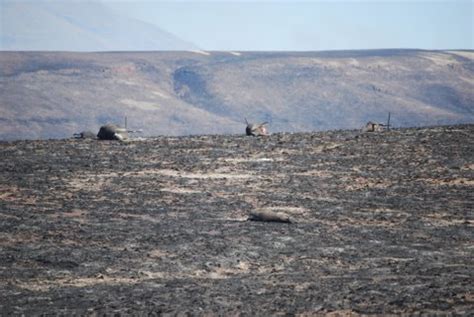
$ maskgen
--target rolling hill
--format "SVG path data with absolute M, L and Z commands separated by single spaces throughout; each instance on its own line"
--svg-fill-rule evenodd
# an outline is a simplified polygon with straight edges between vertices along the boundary
M 220 52 L 186 51 L 79 53 L 65 52 L 0 52 L 0 139 L 64 138 L 82 130 L 98 131 L 99 126 L 108 122 L 122 123 L 127 115 L 130 128 L 143 128 L 144 136 L 161 135 L 218 134 L 242 133 L 244 117 L 252 121 L 269 121 L 271 132 L 290 132 L 361 128 L 368 120 L 385 122 L 388 112 L 392 112 L 392 123 L 397 127 L 466 123 L 474 123 L 474 51 L 374 50 L 361 51 L 303 52 Z
M 81 1 L 6 1 L 0 4 L 1 19 L 0 38 L 0 50 L 55 51 L 97 51 L 134 50 L 182 50 L 197 49 L 196 45 L 185 41 L 170 33 L 154 25 L 118 14 L 100 2 Z

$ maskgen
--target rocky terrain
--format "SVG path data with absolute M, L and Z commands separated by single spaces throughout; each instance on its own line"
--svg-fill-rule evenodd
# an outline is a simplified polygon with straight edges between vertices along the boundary
M 123 124 L 126 116 L 131 129 L 142 128 L 144 136 L 169 135 L 240 134 L 245 117 L 251 122 L 268 121 L 272 132 L 304 132 L 341 129 L 358 129 L 369 121 L 385 122 L 390 111 L 393 125 L 399 127 L 474 123 L 474 51 L 369 50 L 365 51 L 300 52 L 209 52 L 205 51 L 171 52 L 113 52 L 91 53 L 57 52 L 0 52 L 0 140 L 59 138 L 66 138 L 84 130 L 98 131 L 100 126 L 107 123 Z
M 277 133 L 267 137 L 223 136 L 161 137 L 140 139 L 127 142 L 65 139 L 55 140 L 0 142 L 0 315 L 136 315 L 149 313 L 205 315 L 315 315 L 385 314 L 468 315 L 474 314 L 473 251 L 474 125 L 440 127 L 401 129 L 365 134 L 352 130 L 305 133 Z M 255 222 L 246 220 L 250 211 L 281 211 L 290 216 L 292 223 Z

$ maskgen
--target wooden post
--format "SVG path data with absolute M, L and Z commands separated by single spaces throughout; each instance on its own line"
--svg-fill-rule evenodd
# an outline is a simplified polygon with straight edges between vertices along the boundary
M 387 126 L 387 130 L 390 131 L 390 120 L 391 114 L 389 111 L 388 115 Z

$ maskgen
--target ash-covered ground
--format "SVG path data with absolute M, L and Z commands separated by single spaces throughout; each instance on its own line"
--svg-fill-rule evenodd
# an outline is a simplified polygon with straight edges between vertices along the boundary
M 148 313 L 241 315 L 384 314 L 419 313 L 472 315 L 474 311 L 474 218 L 474 125 L 394 130 L 388 132 L 360 134 L 357 130 L 293 134 L 275 134 L 268 137 L 221 136 L 163 137 L 128 142 L 85 140 L 18 141 L 0 143 L 0 315 L 41 314 L 134 315 Z M 267 210 L 284 212 L 291 216 L 292 224 L 245 221 L 252 210 Z

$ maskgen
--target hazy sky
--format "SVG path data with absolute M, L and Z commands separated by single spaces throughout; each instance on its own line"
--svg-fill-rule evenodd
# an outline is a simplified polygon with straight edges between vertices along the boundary
M 399 1 L 288 1 L 154 1 L 132 0 L 103 0 L 107 6 L 122 14 L 152 23 L 206 50 L 323 50 L 346 49 L 399 48 L 444 49 L 474 49 L 474 0 L 416 1 L 403 0 Z

